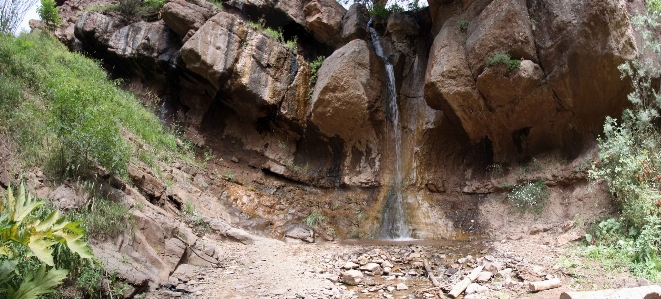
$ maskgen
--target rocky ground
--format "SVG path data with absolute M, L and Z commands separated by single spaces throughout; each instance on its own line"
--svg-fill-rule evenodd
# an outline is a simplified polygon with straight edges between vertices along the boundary
M 414 241 L 378 241 L 330 242 L 315 244 L 273 242 L 248 245 L 231 242 L 220 242 L 215 247 L 223 252 L 220 256 L 221 263 L 211 268 L 180 265 L 170 279 L 170 284 L 163 284 L 159 290 L 147 294 L 146 298 L 393 298 L 447 298 L 448 292 L 470 272 L 477 268 L 481 269 L 475 280 L 466 289 L 462 298 L 557 298 L 565 291 L 643 286 L 650 283 L 643 279 L 636 280 L 625 273 L 606 275 L 602 267 L 592 262 L 581 259 L 577 260 L 579 270 L 566 265 L 567 245 L 555 246 L 537 242 L 534 237 L 537 233 L 516 240 L 459 242 L 439 241 L 434 242 Z M 528 283 L 558 278 L 561 287 L 534 293 L 530 292 Z M 430 269 L 439 286 L 434 286 L 424 265 L 428 264 Z M 563 227 L 554 233 L 559 234 Z

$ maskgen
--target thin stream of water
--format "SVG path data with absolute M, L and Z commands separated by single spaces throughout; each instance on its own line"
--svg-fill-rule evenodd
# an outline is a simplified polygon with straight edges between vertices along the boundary
M 386 239 L 410 239 L 411 232 L 406 220 L 406 214 L 403 205 L 401 163 L 401 130 L 399 126 L 399 110 L 398 106 L 394 72 L 393 66 L 384 55 L 379 36 L 375 30 L 368 24 L 373 45 L 377 55 L 382 58 L 386 66 L 387 80 L 387 86 L 386 113 L 389 117 L 392 123 L 392 132 L 394 141 L 395 153 L 394 181 L 387 196 L 380 228 L 379 238 Z

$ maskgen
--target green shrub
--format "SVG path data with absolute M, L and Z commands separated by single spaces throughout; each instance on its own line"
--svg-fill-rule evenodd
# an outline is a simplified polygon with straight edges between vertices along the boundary
M 486 66 L 489 67 L 497 65 L 502 65 L 506 66 L 509 71 L 516 69 L 520 66 L 521 61 L 516 59 L 511 59 L 511 57 L 508 53 L 504 52 L 498 52 L 486 58 Z
M 318 56 L 316 59 L 309 63 L 311 69 L 310 74 L 310 88 L 308 96 L 308 100 L 311 99 L 312 95 L 314 92 L 314 88 L 316 84 L 318 76 L 318 71 L 319 69 L 322 65 L 325 59 L 326 58 L 322 56 Z
M 311 227 L 314 227 L 324 222 L 325 221 L 325 217 L 321 212 L 317 211 L 313 211 L 304 219 L 305 224 Z
M 661 0 L 646 0 L 647 7 L 648 11 L 653 12 L 657 12 L 655 13 L 661 12 Z
M 628 61 L 619 67 L 623 77 L 631 81 L 633 91 L 627 96 L 633 107 L 623 111 L 621 121 L 608 117 L 605 122 L 603 134 L 598 140 L 599 160 L 589 172 L 589 177 L 594 180 L 604 180 L 620 213 L 619 220 L 610 219 L 600 223 L 599 227 L 616 227 L 619 229 L 599 230 L 608 232 L 589 236 L 591 243 L 610 248 L 629 259 L 630 268 L 635 274 L 657 280 L 661 267 L 660 247 L 661 243 L 661 221 L 658 217 L 661 213 L 661 134 L 658 127 L 659 109 L 661 105 L 661 95 L 654 83 L 661 75 L 661 70 L 649 59 L 641 60 L 653 54 L 660 58 L 658 50 L 660 44 L 652 29 L 659 27 L 659 14 L 652 9 L 631 19 L 633 24 L 643 38 L 644 46 L 640 48 L 638 60 Z
M 509 201 L 517 207 L 521 212 L 525 212 L 531 210 L 536 214 L 540 214 L 542 211 L 546 200 L 550 194 L 547 187 L 543 181 L 537 181 L 535 182 L 528 182 L 520 185 L 516 185 L 508 196 Z
M 457 22 L 457 29 L 462 32 L 466 32 L 468 28 L 469 22 L 464 17 Z
M 49 31 L 53 31 L 62 23 L 61 18 L 59 14 L 59 10 L 56 6 L 55 0 L 41 0 L 41 6 L 37 10 L 38 13 L 45 26 Z

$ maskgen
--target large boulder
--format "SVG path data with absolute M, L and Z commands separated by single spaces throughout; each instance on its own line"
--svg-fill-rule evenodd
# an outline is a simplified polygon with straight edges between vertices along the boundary
M 145 71 L 157 74 L 168 66 L 180 46 L 177 36 L 167 27 L 163 21 L 151 22 L 142 21 L 123 26 L 120 20 L 95 12 L 87 12 L 80 16 L 76 23 L 74 31 L 75 36 L 89 47 L 108 53 L 111 61 L 120 62 L 132 64 L 122 66 L 130 68 L 132 72 L 137 73 Z
M 521 62 L 520 68 L 510 71 L 505 66 L 491 67 L 484 70 L 477 80 L 477 86 L 480 92 L 484 95 L 490 106 L 494 107 L 506 105 L 529 94 L 536 88 L 541 85 L 544 74 L 539 66 L 530 60 L 525 60 Z
M 617 67 L 625 61 L 635 58 L 637 50 L 627 12 L 626 1 L 587 0 L 577 1 L 565 1 L 540 0 L 531 9 L 536 12 L 534 16 L 536 30 L 534 30 L 541 66 L 546 73 L 548 83 L 564 107 L 575 112 L 578 118 L 587 125 L 596 123 L 600 124 L 605 114 L 617 114 L 626 103 L 626 96 L 629 91 L 629 82 L 620 79 L 620 73 Z
M 336 47 L 341 46 L 344 42 L 341 36 L 342 20 L 347 10 L 339 4 L 336 0 L 310 0 L 305 6 L 303 11 L 304 11 L 306 22 L 306 26 L 313 34 L 316 39 L 331 46 Z
M 369 32 L 367 24 L 370 18 L 369 13 L 367 9 L 363 4 L 359 3 L 354 3 L 349 9 L 343 18 L 342 23 L 342 27 L 341 36 L 346 42 L 350 41 L 354 39 L 366 39 L 369 34 Z
M 216 89 L 228 91 L 231 96 L 227 100 L 229 105 L 239 113 L 250 118 L 257 118 L 273 112 L 287 96 L 300 96 L 301 93 L 290 93 L 290 86 L 294 83 L 300 67 L 297 55 L 277 40 L 251 28 L 237 16 L 222 12 L 213 17 L 198 30 L 183 46 L 181 50 L 181 57 L 185 64 L 186 69 L 203 77 Z
M 189 1 L 179 0 L 175 0 L 166 3 L 161 10 L 161 14 L 162 18 L 167 25 L 182 38 L 187 36 L 190 37 L 198 29 L 210 18 L 221 10 L 219 8 L 209 2 L 202 0 L 195 0 Z
M 425 81 L 425 100 L 430 107 L 441 110 L 456 124 L 461 126 L 468 135 L 470 139 L 476 141 L 481 139 L 484 135 L 484 127 L 486 123 L 488 110 L 483 98 L 477 89 L 470 70 L 462 42 L 462 37 L 456 32 L 456 24 L 459 18 L 454 16 L 446 22 L 434 40 L 430 53 Z
M 379 140 L 376 135 L 375 124 L 379 122 L 381 91 L 384 65 L 382 61 L 367 44 L 364 40 L 356 39 L 337 50 L 325 60 L 318 72 L 318 79 L 310 103 L 310 120 L 328 137 L 338 136 L 345 141 L 345 150 L 346 156 L 344 166 L 344 182 L 349 185 L 371 186 L 377 184 L 377 178 L 379 167 Z
M 473 20 L 468 28 L 468 37 L 466 41 L 466 47 L 469 64 L 474 78 L 476 78 L 483 72 L 487 58 L 492 55 L 499 52 L 505 52 L 517 59 L 523 58 L 534 62 L 538 61 L 536 52 L 534 39 L 525 0 L 495 0 L 482 11 L 477 18 Z
M 462 128 L 472 143 L 482 142 L 495 161 L 509 160 L 520 155 L 530 155 L 544 150 L 562 148 L 569 157 L 577 154 L 582 148 L 583 141 L 600 128 L 605 115 L 617 114 L 626 103 L 627 82 L 620 80 L 617 66 L 625 60 L 634 58 L 636 49 L 624 2 L 591 0 L 575 1 L 537 1 L 530 9 L 535 12 L 533 23 L 524 0 L 493 0 L 481 10 L 474 10 L 475 6 L 483 6 L 483 3 L 465 4 L 466 14 L 476 14 L 470 23 L 465 34 L 456 29 L 460 16 L 451 17 L 444 22 L 432 45 L 425 82 L 425 101 L 433 108 L 442 110 L 451 121 Z M 496 52 L 506 52 L 522 62 L 518 68 L 509 71 L 504 65 L 486 66 L 485 60 Z
M 336 135 L 345 140 L 351 140 L 369 127 L 369 120 L 371 111 L 376 104 L 376 100 L 380 98 L 381 83 L 375 75 L 381 73 L 375 62 L 379 59 L 364 40 L 353 40 L 343 47 L 339 49 L 326 59 L 318 71 L 318 78 L 311 100 L 311 121 L 325 134 L 330 137 Z

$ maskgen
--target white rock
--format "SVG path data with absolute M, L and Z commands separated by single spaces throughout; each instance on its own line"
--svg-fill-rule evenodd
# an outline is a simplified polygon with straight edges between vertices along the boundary
M 408 286 L 407 285 L 403 283 L 400 283 L 396 285 L 396 289 L 399 291 L 400 290 L 408 290 Z
M 342 273 L 342 279 L 345 284 L 350 285 L 358 285 L 363 279 L 363 275 L 361 271 L 357 270 L 349 270 L 347 271 Z
M 393 264 L 389 261 L 386 260 L 380 265 L 385 268 L 385 267 L 389 267 L 392 268 L 393 266 Z
M 392 268 L 390 267 L 384 267 L 383 270 L 383 274 L 388 275 L 392 272 Z
M 472 283 L 466 288 L 465 293 L 468 294 L 472 294 L 477 293 L 477 291 L 480 285 L 476 283 Z
M 479 282 L 488 282 L 491 278 L 493 275 L 493 273 L 492 272 L 484 271 L 479 273 L 476 280 Z
M 360 266 L 360 270 L 374 272 L 380 270 L 381 267 L 376 263 L 369 263 L 365 265 L 361 267 Z
M 342 267 L 342 268 L 347 269 L 355 269 L 359 267 L 359 265 L 350 261 L 347 261 Z
M 512 268 L 507 268 L 497 272 L 499 275 L 504 278 L 511 277 L 513 270 Z

